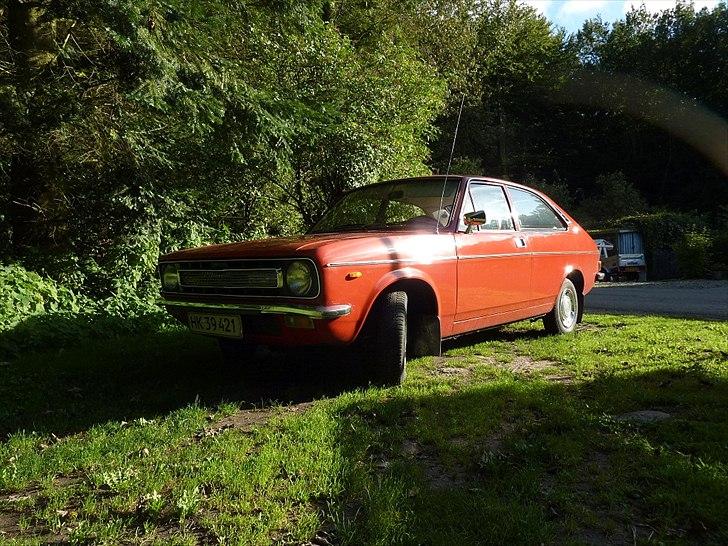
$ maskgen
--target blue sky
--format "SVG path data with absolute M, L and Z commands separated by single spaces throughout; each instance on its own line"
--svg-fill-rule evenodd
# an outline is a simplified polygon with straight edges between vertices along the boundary
M 524 3 L 532 6 L 559 27 L 563 27 L 569 32 L 574 32 L 580 29 L 584 20 L 600 15 L 605 22 L 613 22 L 623 17 L 626 12 L 633 6 L 638 8 L 642 3 L 650 12 L 658 12 L 662 10 L 672 8 L 677 0 L 520 0 Z M 714 8 L 720 0 L 694 0 L 693 4 L 697 10 L 703 7 Z

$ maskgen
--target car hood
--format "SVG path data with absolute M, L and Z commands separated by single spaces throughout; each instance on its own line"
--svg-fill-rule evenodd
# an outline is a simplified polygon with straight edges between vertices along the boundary
M 368 232 L 304 235 L 294 237 L 272 238 L 250 241 L 209 246 L 178 251 L 163 256 L 160 261 L 228 260 L 246 259 L 287 258 L 298 256 L 311 258 L 323 265 L 335 262 L 392 259 L 427 261 L 434 257 L 448 257 L 454 254 L 452 234 L 419 232 L 372 231 Z
M 371 238 L 377 234 L 367 232 L 366 233 L 326 234 L 317 234 L 286 237 L 276 237 L 264 239 L 213 245 L 176 251 L 162 256 L 161 261 L 200 260 L 261 258 L 288 257 L 299 255 L 314 255 L 318 249 L 338 243 L 360 239 Z

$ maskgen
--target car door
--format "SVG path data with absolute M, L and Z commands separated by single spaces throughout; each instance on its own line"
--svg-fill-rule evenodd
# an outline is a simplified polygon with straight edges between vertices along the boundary
M 531 284 L 532 298 L 532 306 L 544 305 L 553 303 L 564 279 L 573 265 L 574 250 L 566 221 L 543 199 L 535 193 L 526 189 L 509 186 L 508 192 L 515 216 L 522 233 L 527 234 L 529 246 L 532 256 L 533 275 Z
M 457 277 L 458 287 L 456 320 L 456 330 L 460 332 L 499 324 L 504 316 L 527 305 L 530 298 L 531 259 L 526 236 L 517 230 L 504 187 L 498 184 L 474 181 L 470 183 L 461 208 L 459 229 L 455 236 L 458 261 Z M 473 228 L 470 233 L 466 233 L 463 217 L 466 212 L 485 210 L 486 224 Z

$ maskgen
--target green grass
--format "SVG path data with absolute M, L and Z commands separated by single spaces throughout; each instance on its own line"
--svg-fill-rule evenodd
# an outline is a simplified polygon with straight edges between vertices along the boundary
M 538 324 L 523 323 L 448 343 L 444 357 L 411 361 L 407 383 L 400 389 L 363 389 L 357 362 L 343 363 L 342 355 L 300 351 L 269 357 L 271 373 L 265 384 L 251 385 L 227 374 L 219 364 L 214 342 L 172 329 L 140 336 L 27 355 L 0 366 L 0 541 L 32 544 L 53 541 L 87 543 L 300 543 L 315 539 L 346 544 L 573 543 L 728 542 L 728 323 L 657 318 L 589 315 L 577 335 L 546 337 Z M 617 419 L 622 413 L 646 409 L 665 411 L 672 417 L 659 423 L 637 424 Z M 289 404 L 317 400 L 310 406 L 289 408 Z

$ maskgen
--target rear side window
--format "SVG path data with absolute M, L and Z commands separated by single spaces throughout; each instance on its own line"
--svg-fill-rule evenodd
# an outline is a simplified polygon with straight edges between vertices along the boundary
M 469 193 L 472 200 L 473 211 L 483 210 L 486 214 L 486 224 L 479 226 L 479 231 L 500 230 L 513 230 L 514 228 L 510 210 L 508 204 L 503 188 L 499 186 L 480 184 L 471 184 Z
M 509 188 L 509 191 L 515 214 L 517 215 L 522 229 L 547 230 L 564 230 L 566 227 L 563 221 L 545 201 L 536 195 L 530 192 L 516 188 Z

